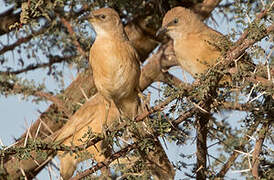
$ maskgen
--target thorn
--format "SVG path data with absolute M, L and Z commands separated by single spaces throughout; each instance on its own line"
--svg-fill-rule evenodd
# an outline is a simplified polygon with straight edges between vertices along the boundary
M 21 167 L 20 170 L 22 174 L 23 175 L 25 180 L 27 180 L 26 174 L 25 173 L 23 169 Z
M 210 113 L 204 109 L 197 104 L 193 102 L 192 102 L 195 107 L 199 109 L 205 113 Z
M 246 16 L 248 20 L 249 24 L 252 24 L 251 20 L 247 13 L 246 12 Z
M 75 103 L 81 106 L 83 106 L 83 104 L 79 102 Z
M 265 8 L 265 3 L 262 1 L 264 0 L 260 0 L 262 4 L 263 8 Z
M 46 164 L 51 160 L 52 160 L 52 156 L 49 157 L 41 164 L 33 171 L 36 171 Z
M 247 97 L 247 102 L 248 102 L 252 93 L 254 89 L 254 88 L 258 86 L 258 83 L 254 85 L 253 86 L 250 91 L 250 92 Z
M 265 94 L 267 93 L 265 91 L 259 95 L 248 102 L 250 103 L 254 101 L 259 98 Z
M 0 146 L 4 147 L 4 145 L 2 139 L 0 137 Z
M 251 169 L 247 169 L 243 170 L 237 170 L 233 171 L 233 170 L 230 172 L 235 173 L 249 172 L 250 170 Z
M 256 141 L 257 140 L 253 137 L 248 135 L 245 135 L 250 138 L 250 140 Z
M 6 150 L 17 144 L 19 141 L 16 142 L 10 145 L 3 149 L 4 150 Z
M 39 133 L 41 125 L 41 121 L 38 126 L 37 131 L 36 131 L 34 139 L 36 139 Z
M 200 166 L 196 171 L 197 172 L 199 172 L 203 167 L 204 166 Z
M 43 121 L 40 117 L 39 119 L 41 123 L 42 121 L 42 123 L 48 131 L 52 134 L 54 133 L 44 121 L 43 123 Z
M 80 87 L 81 92 L 85 98 L 86 100 L 87 102 L 88 100 L 88 98 L 86 94 L 82 88 Z
M 27 131 L 27 132 L 24 143 L 24 147 L 26 147 L 28 138 L 30 136 L 31 138 L 30 131 L 30 127 L 31 127 L 30 125 Z

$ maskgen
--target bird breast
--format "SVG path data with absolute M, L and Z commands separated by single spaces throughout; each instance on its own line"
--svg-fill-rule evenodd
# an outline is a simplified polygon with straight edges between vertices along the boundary
M 109 99 L 121 99 L 131 95 L 130 94 L 137 89 L 140 73 L 140 68 L 138 62 L 138 57 L 135 51 L 128 41 L 115 41 L 115 39 L 98 39 L 98 41 L 95 41 L 91 49 L 90 56 L 90 63 L 92 67 L 95 84 L 99 92 L 104 96 Z M 97 43 L 100 42 L 100 44 Z
M 203 34 L 190 34 L 183 37 L 184 38 L 176 39 L 174 42 L 174 48 L 176 56 L 177 59 L 182 68 L 188 72 L 192 75 L 204 73 L 209 67 L 215 64 L 217 59 L 220 55 L 220 52 L 216 48 L 209 44 L 208 38 L 204 37 Z

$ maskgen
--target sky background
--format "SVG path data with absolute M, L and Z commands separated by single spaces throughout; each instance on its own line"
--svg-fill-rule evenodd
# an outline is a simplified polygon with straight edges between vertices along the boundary
M 30 97 L 27 101 L 23 99 L 21 95 L 14 96 L 10 96 L 6 97 L 0 96 L 0 143 L 6 146 L 11 144 L 14 142 L 14 138 L 20 137 L 31 124 L 36 121 L 40 114 L 39 112 L 42 112 L 46 110 L 50 103 L 42 102 L 38 104 L 34 103 Z M 52 76 L 46 76 L 48 69 L 41 69 L 34 71 L 32 71 L 26 74 L 22 74 L 19 76 L 29 79 L 33 79 L 38 82 L 45 82 L 48 90 L 54 91 L 59 88 L 59 85 Z M 168 157 L 174 162 L 183 159 L 179 156 L 182 151 L 187 154 L 195 153 L 195 143 L 190 146 L 179 147 L 172 143 L 168 143 Z M 208 20 L 208 24 L 215 29 L 224 34 L 228 34 L 231 28 L 235 27 L 235 22 L 228 25 L 224 18 L 214 11 L 213 15 L 214 21 Z M 238 122 L 234 120 L 240 119 L 246 114 L 243 112 L 223 112 L 222 114 L 216 115 L 219 119 L 228 118 L 227 120 L 235 127 L 240 127 Z M 62 65 L 57 65 L 64 73 L 64 86 L 67 87 L 77 74 L 76 70 L 72 68 L 68 68 Z M 47 171 L 43 170 L 37 177 L 37 179 L 42 180 L 50 179 L 50 177 Z M 182 71 L 178 67 L 174 67 L 171 71 L 173 74 L 182 79 Z M 239 177 L 239 173 L 231 172 L 224 179 L 245 179 Z M 153 92 L 152 101 L 153 103 L 155 99 L 158 99 L 158 92 L 150 87 L 148 91 Z M 20 57 L 16 54 L 13 57 L 12 53 L 6 53 L 4 58 L 11 59 Z M 184 179 L 185 177 L 182 172 L 177 171 L 176 179 Z M 6 9 L 2 0 L 0 0 L 0 13 Z M 9 65 L 14 67 L 18 66 L 16 60 L 10 60 Z M 0 42 L 7 42 L 7 37 L 0 36 Z M 59 176 L 58 172 L 51 178 L 55 179 Z M 191 163 L 195 162 L 195 159 L 189 159 L 188 162 Z M 187 75 L 189 83 L 193 79 L 188 75 Z M 209 152 L 212 153 L 216 156 L 217 151 L 213 151 Z M 264 42 L 263 42 L 264 46 L 270 46 Z M 192 137 L 195 138 L 195 134 L 191 134 Z M 215 21 L 218 24 L 213 23 Z M 41 60 L 43 57 L 41 54 Z M 156 87 L 158 84 L 154 84 Z M 218 148 L 216 146 L 212 148 Z M 57 158 L 55 161 L 58 162 Z

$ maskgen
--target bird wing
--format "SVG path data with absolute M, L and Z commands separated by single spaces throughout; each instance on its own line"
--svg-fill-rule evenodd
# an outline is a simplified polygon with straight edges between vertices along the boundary
M 75 132 L 79 131 L 83 128 L 85 127 L 93 121 L 97 117 L 95 117 L 98 107 L 102 100 L 102 98 L 98 97 L 99 95 L 97 94 L 92 97 L 77 111 L 59 131 L 56 136 L 55 135 L 54 141 L 63 141 L 66 139 L 67 139 L 75 134 Z
M 228 39 L 229 38 L 214 30 L 210 28 L 211 30 L 211 35 L 206 36 L 210 38 L 207 39 L 208 44 L 211 48 L 215 48 L 216 50 L 220 51 L 221 55 L 225 53 L 233 46 L 233 42 L 232 42 Z M 252 60 L 248 54 L 246 54 L 240 59 L 239 64 L 240 66 L 245 69 L 246 68 L 254 69 L 255 65 L 252 61 Z

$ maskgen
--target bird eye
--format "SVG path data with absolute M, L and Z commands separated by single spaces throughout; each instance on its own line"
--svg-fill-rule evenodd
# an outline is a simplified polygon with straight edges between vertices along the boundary
M 179 20 L 176 18 L 175 18 L 173 22 L 175 23 L 173 24 L 177 24 Z
M 100 15 L 100 16 L 101 19 L 105 19 L 107 17 L 104 15 Z

